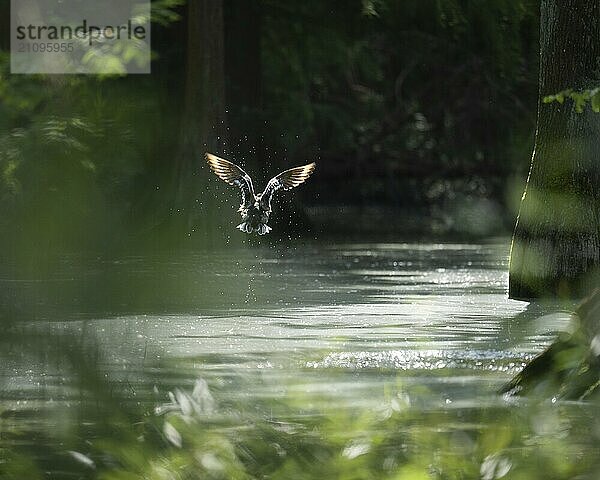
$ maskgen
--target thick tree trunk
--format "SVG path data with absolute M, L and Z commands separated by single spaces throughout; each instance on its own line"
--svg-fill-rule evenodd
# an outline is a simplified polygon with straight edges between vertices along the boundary
M 224 42 L 223 0 L 194 0 L 187 3 L 187 51 L 184 102 L 180 135 L 180 150 L 176 157 L 177 187 L 176 205 L 177 213 L 187 229 L 206 234 L 214 229 L 217 217 L 211 196 L 207 191 L 209 174 L 204 164 L 204 153 L 208 151 L 218 154 L 222 153 L 226 140 L 225 105 Z
M 600 0 L 541 0 L 541 35 L 540 98 L 535 146 L 530 172 L 515 229 L 511 251 L 509 293 L 511 298 L 529 300 L 545 296 L 574 298 L 583 296 L 597 285 L 597 271 L 600 264 L 600 116 L 587 109 L 584 113 L 577 114 L 570 102 L 546 104 L 541 101 L 543 97 L 568 88 L 583 89 L 597 86 L 600 82 L 599 76 L 600 40 Z

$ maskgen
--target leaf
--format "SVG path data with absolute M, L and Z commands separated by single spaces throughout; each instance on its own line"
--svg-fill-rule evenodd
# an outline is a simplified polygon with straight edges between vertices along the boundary
M 347 458 L 350 460 L 366 454 L 371 450 L 371 444 L 366 441 L 352 441 L 347 444 L 342 453 L 342 456 Z
M 481 478 L 484 480 L 493 480 L 502 478 L 508 474 L 512 466 L 512 464 L 509 459 L 498 454 L 493 454 L 486 457 L 481 465 L 480 470 Z
M 600 90 L 593 94 L 593 95 L 591 99 L 592 110 L 597 113 L 600 113 Z
M 182 390 L 176 389 L 176 396 L 177 402 L 181 409 L 182 414 L 186 416 L 190 416 L 194 413 L 194 408 L 193 404 L 191 400 Z
M 68 451 L 69 454 L 77 461 L 90 468 L 95 469 L 95 464 L 93 460 L 92 460 L 87 456 L 79 452 L 75 451 Z
M 163 428 L 163 432 L 168 441 L 176 447 L 181 448 L 182 446 L 182 438 L 180 434 L 169 422 L 165 422 Z
M 573 99 L 575 104 L 575 109 L 577 113 L 583 113 L 586 102 L 586 97 L 584 93 L 573 93 L 572 96 Z

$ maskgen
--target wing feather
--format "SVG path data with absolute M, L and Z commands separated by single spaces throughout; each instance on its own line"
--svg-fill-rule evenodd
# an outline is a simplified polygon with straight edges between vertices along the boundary
M 270 204 L 273 194 L 280 189 L 284 190 L 289 190 L 300 185 L 306 181 L 314 171 L 316 167 L 316 163 L 314 162 L 306 165 L 289 169 L 277 175 L 270 180 L 261 196 L 261 199 L 267 211 L 270 211 Z
M 242 203 L 240 209 L 249 206 L 254 199 L 254 190 L 251 178 L 242 168 L 235 164 L 226 160 L 206 152 L 205 156 L 210 168 L 217 176 L 230 185 L 236 186 L 240 188 L 242 195 Z

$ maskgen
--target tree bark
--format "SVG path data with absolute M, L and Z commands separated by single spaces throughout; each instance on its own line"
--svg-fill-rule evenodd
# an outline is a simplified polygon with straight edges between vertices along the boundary
M 176 158 L 176 213 L 183 222 L 186 228 L 195 232 L 207 234 L 214 229 L 217 216 L 208 188 L 208 171 L 205 167 L 204 155 L 206 151 L 221 155 L 226 142 L 224 50 L 224 33 L 223 4 L 222 0 L 194 0 L 187 3 L 187 45 L 184 101 L 180 134 L 180 149 Z
M 583 89 L 594 87 L 600 83 L 600 0 L 541 0 L 540 77 L 540 96 L 535 146 L 529 175 L 514 233 L 510 259 L 509 297 L 516 299 L 529 300 L 542 297 L 580 298 L 596 287 L 600 260 L 600 116 L 587 109 L 582 113 L 577 113 L 570 102 L 545 104 L 542 98 L 568 88 Z

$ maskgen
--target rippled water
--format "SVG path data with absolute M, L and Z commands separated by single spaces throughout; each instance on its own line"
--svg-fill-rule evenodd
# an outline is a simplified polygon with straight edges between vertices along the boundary
M 198 456 L 191 446 L 199 434 L 231 439 L 247 468 L 256 472 L 256 478 L 321 479 L 322 468 L 330 468 L 332 478 L 511 478 L 568 478 L 600 471 L 598 414 L 593 404 L 515 399 L 499 395 L 497 389 L 569 324 L 569 314 L 554 305 L 532 305 L 507 299 L 508 240 L 478 244 L 305 244 L 293 246 L 253 247 L 232 251 L 96 258 L 65 256 L 33 269 L 18 263 L 0 266 L 0 300 L 5 322 L 0 354 L 0 478 L 6 465 L 25 469 L 7 478 L 93 478 L 93 461 L 113 470 L 115 460 L 105 452 L 117 431 L 122 432 L 116 450 L 129 452 L 119 464 L 133 472 L 155 460 L 174 472 L 182 466 L 213 458 L 209 452 Z M 180 434 L 163 420 L 172 412 L 182 411 L 183 457 L 170 457 L 169 445 L 182 446 Z M 159 451 L 128 433 L 143 424 L 159 435 Z M 212 413 L 196 424 L 184 412 L 204 402 Z M 31 476 L 31 458 L 47 472 L 40 477 Z M 364 473 L 354 472 L 356 462 L 363 462 Z M 301 465 L 293 474 L 286 469 Z
M 550 341 L 554 332 L 565 325 L 567 314 L 555 313 L 507 299 L 507 240 L 483 244 L 340 244 L 250 249 L 216 253 L 131 257 L 112 260 L 65 257 L 49 277 L 33 278 L 7 271 L 0 280 L 3 289 L 15 304 L 34 306 L 21 311 L 20 326 L 43 330 L 59 350 L 65 346 L 60 342 L 76 342 L 98 353 L 98 366 L 113 381 L 126 384 L 137 401 L 155 400 L 150 392 L 188 385 L 200 377 L 212 382 L 224 397 L 245 399 L 248 403 L 264 398 L 285 398 L 301 392 L 317 392 L 336 400 L 322 408 L 377 406 L 387 385 L 402 380 L 410 395 L 429 405 L 476 404 L 500 401 L 495 390 Z M 5 360 L 3 396 L 8 399 L 69 399 L 69 375 L 48 355 L 42 358 L 15 353 Z

